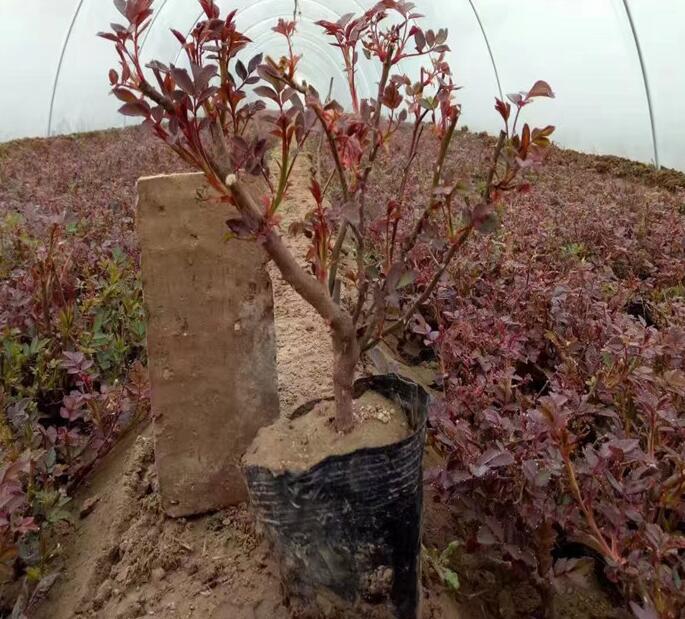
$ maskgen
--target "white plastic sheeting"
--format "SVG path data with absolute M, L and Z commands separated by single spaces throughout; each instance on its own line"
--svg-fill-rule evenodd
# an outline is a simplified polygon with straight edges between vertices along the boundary
M 615 154 L 685 170 L 685 124 L 683 120 L 685 93 L 685 2 L 681 0 L 482 0 L 417 0 L 418 9 L 426 15 L 425 26 L 450 29 L 451 64 L 462 89 L 463 123 L 473 130 L 499 131 L 499 118 L 493 108 L 495 95 L 529 88 L 537 78 L 549 81 L 558 95 L 554 101 L 539 101 L 527 111 L 538 124 L 557 124 L 556 142 L 586 152 Z M 0 63 L 4 80 L 0 93 L 0 140 L 76 132 L 122 126 L 125 120 L 117 114 L 117 101 L 110 96 L 106 70 L 117 64 L 112 45 L 94 35 L 121 18 L 110 0 L 0 0 Z M 335 50 L 314 22 L 323 18 L 331 21 L 348 12 L 359 12 L 373 4 L 374 0 L 299 0 L 298 50 L 302 53 L 301 76 L 325 93 L 330 76 L 334 77 L 334 97 L 345 102 L 344 79 Z M 201 14 L 196 0 L 154 0 L 155 17 L 144 44 L 143 59 L 173 60 L 179 56 L 179 44 L 169 32 L 171 26 L 188 33 Z M 254 41 L 253 49 L 279 56 L 283 44 L 271 29 L 278 17 L 293 17 L 294 0 L 217 0 L 224 11 L 237 8 L 239 25 Z M 359 79 L 362 97 L 372 93 L 379 75 L 365 66 Z

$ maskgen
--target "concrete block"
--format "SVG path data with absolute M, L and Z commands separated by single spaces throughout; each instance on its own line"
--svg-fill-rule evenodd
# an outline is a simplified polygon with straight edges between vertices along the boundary
M 148 318 L 148 350 L 156 460 L 163 506 L 167 514 L 177 517 L 212 511 L 247 500 L 247 492 L 240 469 L 240 459 L 260 428 L 273 422 L 279 415 L 272 283 L 265 268 L 266 254 L 258 244 L 237 240 L 225 241 L 226 219 L 236 215 L 232 206 L 197 199 L 198 191 L 212 195 L 201 174 L 180 174 L 140 179 L 138 186 L 138 231 L 142 252 L 142 273 L 145 305 Z

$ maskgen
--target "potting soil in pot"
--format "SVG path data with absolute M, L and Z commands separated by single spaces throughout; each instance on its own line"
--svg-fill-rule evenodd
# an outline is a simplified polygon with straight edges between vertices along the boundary
M 368 391 L 354 402 L 355 425 L 350 433 L 338 433 L 334 428 L 335 405 L 333 401 L 321 401 L 308 413 L 292 420 L 284 418 L 261 430 L 253 444 L 246 454 L 244 460 L 246 466 L 259 466 L 275 471 L 305 471 L 329 456 L 347 454 L 360 449 L 385 446 L 402 440 L 411 434 L 405 415 L 396 403 L 375 392 Z

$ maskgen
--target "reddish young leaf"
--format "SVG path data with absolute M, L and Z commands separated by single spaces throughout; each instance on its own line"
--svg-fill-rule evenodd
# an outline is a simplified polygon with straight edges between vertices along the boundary
M 120 113 L 126 116 L 142 116 L 144 117 L 150 115 L 150 107 L 146 102 L 138 100 L 140 101 L 130 102 L 132 103 L 127 103 L 119 108 Z
M 196 95 L 195 87 L 193 81 L 188 73 L 186 69 L 171 66 L 170 72 L 177 85 L 188 95 L 192 97 Z
M 525 104 L 525 101 L 523 95 L 519 93 L 510 93 L 512 94 L 507 94 L 507 98 L 513 103 L 517 106 L 519 107 Z
M 294 21 L 290 21 L 279 18 L 277 25 L 271 30 L 282 35 L 288 37 L 292 36 L 295 32 L 296 24 Z
M 278 103 L 279 99 L 278 94 L 272 89 L 267 86 L 260 86 L 255 88 L 253 92 L 261 97 L 265 97 L 274 101 Z
M 391 83 L 385 89 L 383 98 L 382 103 L 387 107 L 394 110 L 398 108 L 402 103 L 403 99 L 399 92 L 397 85 L 395 83 Z
M 172 28 L 171 31 L 178 41 L 182 46 L 185 46 L 187 41 L 185 35 L 184 35 L 180 32 L 179 31 Z
M 254 238 L 255 231 L 241 218 L 233 218 L 226 221 L 226 225 L 234 236 L 239 239 L 244 240 Z
M 555 95 L 548 83 L 542 80 L 535 82 L 535 83 L 526 96 L 527 99 L 530 99 L 534 97 L 545 97 L 554 98 Z
M 213 19 L 218 18 L 220 14 L 220 10 L 215 4 L 214 0 L 200 0 L 200 4 L 205 14 L 208 18 Z
M 112 91 L 113 94 L 124 103 L 136 103 L 139 101 L 135 94 L 128 90 L 124 88 L 114 88 Z
M 127 0 L 114 0 L 114 4 L 116 8 L 121 14 L 123 16 L 128 18 L 128 4 Z
M 321 204 L 323 199 L 322 195 L 321 188 L 318 182 L 315 178 L 311 178 L 310 191 L 312 196 L 317 204 Z
M 415 40 L 416 46 L 417 51 L 422 52 L 426 45 L 426 38 L 423 32 L 419 27 L 415 27 L 413 35 Z
M 119 37 L 112 33 L 108 32 L 98 32 L 97 35 L 99 37 L 116 43 L 119 41 Z
M 509 120 L 511 109 L 511 105 L 497 98 L 496 99 L 496 103 L 495 108 L 502 117 L 505 122 Z

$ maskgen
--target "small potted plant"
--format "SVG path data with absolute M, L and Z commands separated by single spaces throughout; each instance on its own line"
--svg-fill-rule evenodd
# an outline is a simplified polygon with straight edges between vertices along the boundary
M 455 99 L 456 87 L 448 61 L 447 30 L 424 30 L 411 2 L 384 0 L 363 13 L 317 23 L 340 55 L 349 93 L 350 107 L 323 100 L 314 87 L 299 80 L 295 22 L 279 19 L 273 30 L 287 42 L 287 55 L 277 60 L 260 53 L 242 60 L 251 42 L 237 27 L 235 10 L 224 17 L 213 0 L 198 0 L 205 14 L 188 35 L 172 30 L 186 56 L 188 69 L 155 61 L 141 65 L 140 38 L 151 23 L 152 0 L 114 0 L 127 23 L 100 35 L 114 42 L 121 66 L 109 74 L 113 94 L 122 101 L 121 114 L 136 116 L 185 161 L 204 174 L 217 199 L 234 205 L 239 216 L 227 222 L 229 235 L 261 244 L 284 278 L 328 323 L 334 356 L 333 398 L 310 404 L 261 432 L 246 458 L 245 469 L 254 510 L 276 545 L 288 600 L 303 613 L 364 616 L 387 612 L 400 617 L 415 617 L 419 603 L 422 462 L 425 434 L 427 396 L 419 387 L 392 375 L 355 380 L 362 355 L 390 335 L 405 330 L 445 277 L 450 265 L 473 232 L 493 229 L 504 192 L 525 187 L 517 178 L 523 169 L 540 162 L 554 127 L 517 129 L 520 111 L 535 97 L 553 97 L 550 87 L 540 80 L 528 91 L 495 102 L 504 123 L 481 187 L 475 193 L 447 177 L 446 166 L 461 110 Z M 324 174 L 313 165 L 309 181 L 313 208 L 290 232 L 306 234 L 311 243 L 305 268 L 282 241 L 278 215 L 288 194 L 296 161 L 306 155 L 314 134 L 326 145 L 332 170 Z M 390 149 L 405 162 L 402 175 L 388 190 L 387 204 L 371 204 L 367 197 L 381 153 Z M 434 140 L 436 156 L 430 191 L 424 196 L 412 195 L 412 174 L 424 140 Z M 360 98 L 357 80 L 362 55 L 381 75 L 372 98 Z M 430 276 L 417 279 L 415 264 L 429 253 L 434 267 Z M 341 198 L 331 207 L 327 198 L 334 185 Z M 414 76 L 403 74 L 400 64 L 418 67 Z

